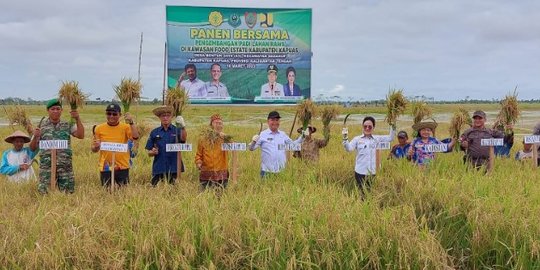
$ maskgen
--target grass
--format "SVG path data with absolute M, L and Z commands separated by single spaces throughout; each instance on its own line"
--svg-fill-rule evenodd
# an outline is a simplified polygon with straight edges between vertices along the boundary
M 0 177 L 0 266 L 7 269 L 35 268 L 134 269 L 243 269 L 247 268 L 266 269 L 453 269 L 540 269 L 540 189 L 538 182 L 538 170 L 510 159 L 497 159 L 494 173 L 488 176 L 466 169 L 462 164 L 460 153 L 440 154 L 429 169 L 422 171 L 405 161 L 384 161 L 367 199 L 361 202 L 354 186 L 353 170 L 354 154 L 346 154 L 340 143 L 340 119 L 331 123 L 331 142 L 322 152 L 320 163 L 314 165 L 291 159 L 281 177 L 261 182 L 259 175 L 260 151 L 240 153 L 239 182 L 232 184 L 220 197 L 211 192 L 199 193 L 193 152 L 183 153 L 187 169 L 177 186 L 161 185 L 154 189 L 149 186 L 151 159 L 140 152 L 131 171 L 131 184 L 113 195 L 100 188 L 96 154 L 90 153 L 91 125 L 105 121 L 104 107 L 87 106 L 81 111 L 81 118 L 87 129 L 86 139 L 74 145 L 74 164 L 76 179 L 76 193 L 72 195 L 53 193 L 44 197 L 37 192 L 36 183 L 14 184 Z M 225 131 L 239 141 L 247 141 L 258 132 L 259 124 L 274 107 L 216 107 L 190 106 L 183 115 L 187 121 L 188 143 L 194 143 L 199 130 L 208 124 L 208 116 L 218 112 L 224 117 Z M 355 113 L 349 123 L 350 134 L 360 134 L 360 119 L 367 114 L 378 115 L 377 133 L 384 134 L 388 127 L 383 123 L 385 108 L 347 108 L 342 113 Z M 156 127 L 158 118 L 150 114 L 153 107 L 134 107 L 131 112 Z M 295 107 L 276 107 L 283 117 L 281 125 L 283 131 L 291 127 Z M 35 123 L 46 112 L 43 107 L 26 107 Z M 452 113 L 446 105 L 433 107 L 437 120 L 437 112 Z M 410 127 L 412 121 L 399 119 L 398 128 Z M 439 131 L 446 131 L 449 123 L 439 120 Z M 12 131 L 7 127 L 1 127 L 0 134 L 3 138 Z M 519 137 L 512 153 L 522 148 Z M 519 128 L 530 130 L 531 126 L 520 125 L 518 121 Z M 1 150 L 7 149 L 9 145 L 2 143 Z

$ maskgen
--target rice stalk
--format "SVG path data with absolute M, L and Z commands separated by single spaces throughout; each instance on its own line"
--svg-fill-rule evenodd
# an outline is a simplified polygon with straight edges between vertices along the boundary
M 75 111 L 78 107 L 82 107 L 89 96 L 89 95 L 83 93 L 79 86 L 77 81 L 63 81 L 58 93 L 60 102 L 70 104 L 71 109 Z
M 432 110 L 426 102 L 419 101 L 415 101 L 411 103 L 411 112 L 413 119 L 413 124 L 415 124 L 427 118 L 432 117 Z
M 316 106 L 312 101 L 311 99 L 306 99 L 302 101 L 297 105 L 298 120 L 302 125 L 302 129 L 305 130 L 311 122 L 311 119 L 317 115 L 317 110 Z
M 210 127 L 205 127 L 201 130 L 200 135 L 204 140 L 209 141 L 211 145 L 214 145 L 221 139 L 219 138 L 223 139 L 224 143 L 228 143 L 232 142 L 232 136 L 227 134 L 223 137 L 220 134 Z
M 187 106 L 187 105 L 189 101 L 188 97 L 184 89 L 180 86 L 176 87 L 169 87 L 169 89 L 167 92 L 165 100 L 165 104 L 174 108 L 175 116 L 180 116 Z
M 321 118 L 323 125 L 324 126 L 328 126 L 331 121 L 331 120 L 335 120 L 340 112 L 340 110 L 338 106 L 336 105 L 330 105 L 332 106 L 327 106 L 323 107 L 321 114 Z
M 22 127 L 30 134 L 32 134 L 33 128 L 30 118 L 27 113 L 25 108 L 19 105 L 16 105 L 10 108 L 6 109 L 5 108 L 6 115 L 8 119 L 9 123 L 9 124 L 12 128 L 14 125 L 18 125 Z
M 141 97 L 142 85 L 140 81 L 129 78 L 122 78 L 120 84 L 113 87 L 116 94 L 119 100 L 121 101 L 124 112 L 129 112 L 131 104 L 139 101 Z
M 402 89 L 398 90 L 389 90 L 386 101 L 387 113 L 385 120 L 388 124 L 395 127 L 396 126 L 397 118 L 404 113 L 407 105 L 408 101 L 404 95 Z
M 514 89 L 514 92 L 507 95 L 505 97 L 501 102 L 501 109 L 496 119 L 495 123 L 495 127 L 500 127 L 498 128 L 504 129 L 507 134 L 512 131 L 506 129 L 508 126 L 513 125 L 517 122 L 521 114 L 519 107 L 519 103 L 517 97 L 517 89 Z
M 463 129 L 464 125 L 469 125 L 469 127 L 472 126 L 472 121 L 468 111 L 462 108 L 459 108 L 458 111 L 454 112 L 450 122 L 449 131 L 450 136 L 455 139 L 459 138 L 461 134 L 461 130 Z

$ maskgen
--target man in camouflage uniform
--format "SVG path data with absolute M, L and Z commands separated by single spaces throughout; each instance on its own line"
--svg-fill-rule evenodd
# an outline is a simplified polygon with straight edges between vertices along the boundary
M 328 126 L 324 126 L 323 131 L 324 139 L 316 139 L 312 138 L 312 134 L 316 132 L 317 128 L 310 126 L 308 127 L 309 135 L 307 135 L 301 145 L 301 151 L 295 151 L 293 155 L 294 157 L 302 159 L 306 161 L 317 162 L 319 159 L 319 149 L 327 146 L 329 139 L 330 129 Z M 297 129 L 298 133 L 302 133 L 302 129 Z M 307 132 L 304 134 L 308 134 Z
M 49 117 L 43 121 L 39 127 L 35 129 L 34 136 L 39 139 L 33 141 L 34 145 L 31 144 L 31 147 L 39 148 L 39 140 L 68 140 L 68 149 L 57 149 L 56 172 L 57 184 L 60 191 L 74 193 L 74 177 L 72 163 L 71 135 L 82 140 L 84 137 L 84 127 L 80 119 L 79 114 L 75 109 L 70 112 L 71 116 L 75 121 L 75 123 L 69 123 L 61 120 L 62 108 L 61 102 L 57 99 L 53 99 L 48 102 L 46 107 Z M 38 191 L 42 194 L 46 194 L 51 181 L 51 150 L 42 150 L 39 154 L 40 158 Z

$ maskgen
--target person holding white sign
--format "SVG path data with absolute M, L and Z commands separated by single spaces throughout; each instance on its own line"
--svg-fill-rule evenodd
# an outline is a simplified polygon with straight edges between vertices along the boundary
M 530 160 L 533 158 L 533 144 L 529 143 L 525 143 L 525 140 L 523 140 L 523 150 L 518 151 L 515 156 L 515 160 L 523 161 Z
M 137 140 L 139 136 L 137 128 L 133 120 L 132 116 L 128 113 L 124 116 L 125 122 L 120 122 L 121 112 L 120 106 L 116 103 L 112 103 L 107 106 L 105 111 L 107 122 L 97 125 L 95 129 L 95 135 L 91 147 L 92 152 L 100 152 L 98 167 L 102 186 L 110 186 L 112 177 L 111 173 L 114 169 L 115 183 L 121 186 L 129 184 L 129 173 L 130 163 L 129 165 L 130 154 L 127 150 L 123 151 L 101 150 L 101 143 L 115 143 L 127 146 L 128 140 Z M 114 156 L 114 168 L 113 165 L 113 154 Z
M 154 115 L 159 117 L 161 125 L 153 130 L 151 131 L 145 147 L 150 157 L 153 157 L 152 174 L 151 184 L 154 188 L 160 181 L 166 179 L 169 184 L 175 184 L 177 177 L 178 170 L 177 166 L 178 157 L 177 152 L 167 152 L 166 149 L 167 144 L 185 143 L 187 138 L 187 133 L 185 128 L 185 124 L 181 116 L 177 117 L 177 126 L 172 124 L 173 108 L 169 106 L 161 106 L 153 110 Z M 179 130 L 178 125 L 181 126 L 181 134 L 178 140 Z M 184 165 L 182 161 L 181 168 L 181 172 L 184 172 Z
M 435 159 L 435 152 L 450 152 L 455 142 L 453 138 L 449 144 L 444 144 L 440 141 L 432 136 L 435 132 L 437 125 L 436 121 L 422 121 L 413 125 L 412 127 L 419 135 L 419 137 L 415 138 L 411 143 L 408 151 L 407 158 L 412 161 L 416 164 L 422 167 L 428 165 Z
M 482 139 L 502 138 L 504 137 L 504 133 L 498 130 L 489 129 L 485 127 L 486 115 L 483 111 L 475 111 L 473 114 L 473 126 L 465 131 L 460 138 L 461 145 L 461 149 L 465 151 L 464 161 L 469 162 L 477 169 L 480 169 L 483 165 L 488 165 L 489 159 L 489 154 L 490 150 L 489 147 L 483 146 L 481 144 Z
M 202 132 L 201 136 L 198 141 L 197 150 L 195 157 L 195 163 L 200 172 L 199 178 L 201 191 L 210 188 L 226 188 L 229 179 L 228 162 L 228 152 L 222 150 L 222 144 L 230 142 L 230 137 L 223 133 L 223 122 L 222 117 L 218 114 L 213 114 L 210 119 L 210 128 Z
M 329 141 L 330 137 L 330 126 L 324 126 L 323 130 L 323 134 L 324 138 L 322 139 L 312 138 L 313 134 L 318 130 L 314 127 L 309 125 L 307 129 L 309 130 L 309 135 L 305 136 L 304 140 L 301 145 L 301 151 L 295 151 L 293 155 L 294 157 L 299 158 L 305 161 L 314 162 L 319 162 L 319 155 L 320 149 L 326 147 Z M 303 130 L 300 128 L 296 131 L 302 135 Z
M 7 175 L 8 180 L 15 182 L 21 182 L 32 178 L 36 178 L 34 171 L 31 165 L 33 160 L 37 153 L 37 149 L 32 149 L 29 147 L 24 147 L 24 144 L 31 141 L 30 137 L 23 132 L 17 130 L 5 139 L 6 142 L 13 145 L 13 149 L 10 149 L 3 152 L 0 167 L 0 174 Z
M 268 128 L 260 133 L 259 135 L 254 135 L 248 149 L 253 151 L 260 147 L 261 149 L 261 169 L 260 176 L 263 178 L 271 174 L 275 174 L 280 172 L 285 168 L 286 162 L 286 154 L 283 149 L 279 150 L 284 146 L 292 143 L 299 144 L 303 142 L 304 136 L 310 135 L 308 128 L 298 139 L 294 141 L 284 132 L 279 130 L 281 116 L 277 111 L 273 111 L 268 114 L 267 120 Z
M 50 99 L 46 105 L 48 116 L 34 131 L 34 136 L 36 139 L 31 141 L 30 148 L 35 149 L 39 148 L 39 143 L 52 140 L 59 140 L 67 143 L 67 147 L 60 149 L 55 149 L 51 148 L 41 150 L 39 154 L 40 159 L 38 191 L 42 194 L 46 194 L 51 181 L 51 177 L 54 175 L 56 179 L 56 183 L 60 191 L 73 193 L 75 185 L 72 161 L 71 136 L 75 137 L 79 139 L 84 139 L 84 128 L 77 110 L 71 110 L 70 114 L 75 123 L 66 122 L 61 120 L 61 115 L 63 111 L 61 102 L 57 99 Z M 53 156 L 57 158 L 55 165 L 56 170 L 53 175 L 51 168 L 52 164 Z M 52 151 L 56 152 L 54 156 Z
M 366 186 L 369 192 L 371 181 L 375 176 L 376 172 L 376 152 L 377 144 L 381 142 L 391 142 L 393 139 L 396 131 L 391 126 L 389 135 L 372 135 L 375 127 L 375 119 L 370 116 L 364 118 L 362 122 L 363 128 L 363 134 L 355 137 L 349 142 L 348 139 L 348 128 L 343 128 L 342 132 L 344 149 L 348 152 L 356 150 L 357 151 L 354 171 L 356 182 L 363 198 L 365 194 L 364 190 Z

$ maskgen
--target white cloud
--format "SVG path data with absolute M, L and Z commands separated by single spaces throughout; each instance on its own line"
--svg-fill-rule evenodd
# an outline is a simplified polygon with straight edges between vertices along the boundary
M 342 93 L 345 89 L 345 86 L 341 84 L 336 84 L 338 85 L 335 85 L 332 89 L 328 91 L 328 94 L 335 95 Z

